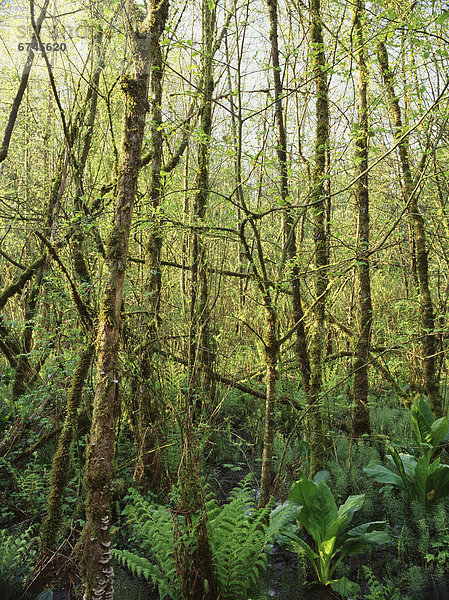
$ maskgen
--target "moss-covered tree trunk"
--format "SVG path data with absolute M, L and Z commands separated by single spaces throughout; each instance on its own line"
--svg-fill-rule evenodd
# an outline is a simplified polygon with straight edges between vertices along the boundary
M 204 405 L 209 406 L 214 400 L 215 388 L 212 376 L 213 360 L 210 325 L 209 288 L 206 260 L 207 250 L 203 236 L 194 228 L 192 234 L 192 252 L 191 321 L 189 348 L 189 386 L 195 397 L 195 419 Z M 200 118 L 200 134 L 198 148 L 196 183 L 196 191 L 193 203 L 193 217 L 194 225 L 201 225 L 204 221 L 209 194 L 210 139 L 212 131 L 212 115 L 214 84 L 213 62 L 214 42 L 216 35 L 216 16 L 214 4 L 207 0 L 202 2 L 202 25 L 203 29 L 201 91 Z
M 402 182 L 403 194 L 409 217 L 413 225 L 416 259 L 416 269 L 419 286 L 420 300 L 420 317 L 422 348 L 422 366 L 424 390 L 429 399 L 429 403 L 436 416 L 442 416 L 443 410 L 442 401 L 437 377 L 436 360 L 437 339 L 434 332 L 435 319 L 432 299 L 429 284 L 429 273 L 425 221 L 419 208 L 410 165 L 408 137 L 404 133 L 400 104 L 394 88 L 394 77 L 389 67 L 388 53 L 384 42 L 379 42 L 377 47 L 379 64 L 388 96 L 392 120 L 394 125 L 402 173 Z
M 371 283 L 370 276 L 369 249 L 369 227 L 370 223 L 369 210 L 368 170 L 368 130 L 369 126 L 367 97 L 368 79 L 368 72 L 365 56 L 365 41 L 363 20 L 365 16 L 365 5 L 364 0 L 358 0 L 354 6 L 354 16 L 353 21 L 354 31 L 355 51 L 358 67 L 358 133 L 355 143 L 355 170 L 358 178 L 355 188 L 355 195 L 358 224 L 357 230 L 358 234 L 357 241 L 356 269 L 358 288 L 358 295 L 357 302 L 359 315 L 356 346 L 355 350 L 353 395 L 354 409 L 352 424 L 352 436 L 357 437 L 365 433 L 370 433 L 370 421 L 369 410 L 367 401 L 369 388 L 368 375 L 368 368 L 370 349 L 372 317 Z
M 271 298 L 268 296 L 266 307 L 266 327 L 264 356 L 266 365 L 266 397 L 262 462 L 259 503 L 259 508 L 266 505 L 270 497 L 273 454 L 274 424 L 274 414 L 276 403 L 276 391 L 277 367 L 279 348 L 279 343 L 277 337 L 277 318 L 276 311 L 272 305 Z
M 91 364 L 94 351 L 94 344 L 88 344 L 81 352 L 77 366 L 73 373 L 72 380 L 67 402 L 66 414 L 53 461 L 50 479 L 50 489 L 47 504 L 47 511 L 41 526 L 41 548 L 44 552 L 55 545 L 61 524 L 62 514 L 61 508 L 63 495 L 69 479 L 71 463 L 71 447 L 74 429 L 77 421 L 78 409 L 81 403 L 83 387 Z
M 310 344 L 310 386 L 308 398 L 309 408 L 309 424 L 308 429 L 310 448 L 310 475 L 312 476 L 324 467 L 325 449 L 320 395 L 322 386 L 322 369 L 325 334 L 325 312 L 328 278 L 328 249 L 326 223 L 326 190 L 327 150 L 329 142 L 329 112 L 328 89 L 321 14 L 320 0 L 310 0 L 311 24 L 311 44 L 312 62 L 316 88 L 316 123 L 315 146 L 315 162 L 312 175 L 311 210 L 312 215 L 315 247 L 315 322 Z
M 86 519 L 78 549 L 81 570 L 85 593 L 84 600 L 111 600 L 113 596 L 113 570 L 111 558 L 110 518 L 112 483 L 115 471 L 115 460 L 117 425 L 120 411 L 118 357 L 122 300 L 130 231 L 138 178 L 143 137 L 148 106 L 148 85 L 155 45 L 164 29 L 168 8 L 168 2 L 150 2 L 147 18 L 137 23 L 131 33 L 133 60 L 133 73 L 121 79 L 125 106 L 122 130 L 121 159 L 114 220 L 107 245 L 107 280 L 100 307 L 97 338 L 97 378 L 92 423 L 88 448 L 85 484 L 87 493 L 86 506 Z
M 284 219 L 285 254 L 289 261 L 288 270 L 291 288 L 291 301 L 293 321 L 296 327 L 296 332 L 294 348 L 296 360 L 300 371 L 303 387 L 307 395 L 309 391 L 310 377 L 310 367 L 308 354 L 306 334 L 304 324 L 304 315 L 301 302 L 301 294 L 297 252 L 296 229 L 296 220 L 292 210 L 289 189 L 287 155 L 287 136 L 284 124 L 282 96 L 283 92 L 279 54 L 277 0 L 268 0 L 268 4 L 270 24 L 270 34 L 271 54 L 275 95 L 275 111 L 277 131 L 277 152 L 280 174 L 280 192 L 282 204 L 286 207 Z
M 149 233 L 145 246 L 145 269 L 147 276 L 147 309 L 149 316 L 149 322 L 144 334 L 146 341 L 142 346 L 139 364 L 137 387 L 137 411 L 138 463 L 136 473 L 138 475 L 140 487 L 145 490 L 150 489 L 158 491 L 162 482 L 164 470 L 163 464 L 164 458 L 158 447 L 163 445 L 163 433 L 158 423 L 160 414 L 157 394 L 152 394 L 151 386 L 155 379 L 155 353 L 159 348 L 160 305 L 162 281 L 161 258 L 163 239 L 159 214 L 159 208 L 163 194 L 164 176 L 162 172 L 163 156 L 163 132 L 162 109 L 163 81 L 163 62 L 160 42 L 155 47 L 151 75 L 151 150 L 151 179 L 150 196 L 152 216 Z

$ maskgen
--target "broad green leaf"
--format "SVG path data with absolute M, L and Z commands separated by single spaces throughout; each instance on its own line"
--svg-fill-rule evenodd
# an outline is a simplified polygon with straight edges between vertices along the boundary
M 414 456 L 410 454 L 402 453 L 397 453 L 400 459 L 404 470 L 407 475 L 412 479 L 414 478 L 416 466 L 416 460 Z M 392 455 L 387 455 L 388 459 L 395 464 L 394 459 Z
M 331 557 L 334 551 L 335 541 L 336 543 L 336 536 L 335 536 L 331 538 L 322 542 L 319 547 L 318 550 L 319 555 L 325 557 Z
M 317 484 L 306 479 L 302 479 L 294 485 L 288 498 L 303 506 L 297 517 L 298 522 L 305 527 L 314 540 L 318 547 L 322 541 L 330 538 L 337 533 L 338 528 L 340 524 L 338 520 L 338 510 L 332 493 L 326 484 L 322 481 Z
M 350 529 L 347 533 L 348 536 L 354 537 L 358 537 L 365 534 L 377 530 L 375 529 L 386 524 L 386 521 L 374 521 L 372 522 L 368 522 Z
M 292 549 L 293 551 L 297 552 L 298 547 L 302 548 L 307 558 L 313 563 L 318 559 L 319 559 L 319 555 L 297 534 L 290 532 L 286 532 L 285 536 L 289 539 L 288 547 Z
M 344 598 L 350 596 L 357 596 L 360 592 L 360 586 L 356 583 L 349 580 L 345 577 L 340 578 L 335 580 L 330 581 L 330 586 L 332 590 Z
M 407 474 L 406 470 L 399 454 L 394 448 L 390 447 L 391 457 L 395 465 L 399 472 L 399 474 L 402 480 L 403 486 L 409 496 L 412 497 L 414 493 L 414 486 L 411 480 Z M 408 467 L 409 466 L 410 462 L 407 462 Z
M 324 482 L 320 482 L 317 486 L 317 493 L 315 497 L 315 505 L 312 511 L 308 516 L 309 523 L 313 523 L 314 530 L 319 532 L 316 539 L 311 530 L 309 531 L 316 542 L 318 544 L 335 536 L 342 522 L 338 518 L 338 510 L 332 493 L 328 487 Z M 301 523 L 302 510 L 299 516 L 299 520 Z
M 275 527 L 280 528 L 296 520 L 298 514 L 301 509 L 300 505 L 288 501 L 278 506 L 271 512 L 270 517 L 270 521 Z
M 402 479 L 395 473 L 389 469 L 380 465 L 374 464 L 369 464 L 367 467 L 363 468 L 364 473 L 371 479 L 380 483 L 383 483 L 396 485 L 402 489 L 405 488 Z
M 363 505 L 365 498 L 365 494 L 359 495 L 353 495 L 348 497 L 344 504 L 341 505 L 338 510 L 338 515 L 340 519 L 346 517 L 342 527 L 343 530 L 347 529 L 347 528 L 352 520 L 353 516 Z
M 449 429 L 449 422 L 447 417 L 442 417 L 433 422 L 431 427 L 432 435 L 432 445 L 435 447 L 439 446 L 443 441 Z
M 411 411 L 411 425 L 412 431 L 417 442 L 423 444 L 430 444 L 432 441 L 432 433 L 431 428 L 434 421 L 433 415 L 426 401 L 422 398 L 420 398 L 417 404 L 412 406 Z
M 374 530 L 356 537 L 348 537 L 341 546 L 341 554 L 338 560 L 357 554 L 369 551 L 373 546 L 382 545 L 388 543 L 390 539 L 387 533 L 383 531 Z
M 317 487 L 313 482 L 306 479 L 302 479 L 294 483 L 291 488 L 288 499 L 291 502 L 302 506 L 304 503 L 307 505 L 313 502 L 315 496 L 317 491 Z
M 429 475 L 429 460 L 428 456 L 424 455 L 419 458 L 416 467 L 414 481 L 414 485 L 416 497 L 423 507 L 427 507 L 426 506 L 427 480 Z

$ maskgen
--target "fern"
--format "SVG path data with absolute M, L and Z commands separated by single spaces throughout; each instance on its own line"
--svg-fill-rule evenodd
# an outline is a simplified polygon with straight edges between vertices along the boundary
M 22 583 L 27 574 L 31 570 L 35 554 L 33 550 L 33 529 L 29 528 L 23 533 L 16 536 L 9 534 L 7 530 L 0 530 L 0 597 L 5 600 L 16 598 Z
M 268 531 L 268 520 L 269 508 L 257 510 L 254 502 L 251 477 L 247 477 L 231 494 L 231 501 L 222 507 L 217 507 L 209 513 L 210 541 L 222 600 L 244 599 L 248 597 L 248 591 L 258 583 L 260 571 L 266 568 L 267 562 L 267 555 L 263 552 L 269 540 Z
M 363 565 L 363 569 L 369 590 L 368 594 L 364 596 L 364 600 L 408 600 L 403 595 L 399 589 L 388 584 L 381 583 L 376 577 L 371 569 Z
M 144 577 L 158 587 L 160 597 L 178 598 L 180 593 L 180 586 L 176 576 L 176 568 L 173 544 L 173 522 L 169 511 L 167 507 L 154 504 L 148 501 L 135 491 L 131 490 L 126 511 L 132 528 L 133 535 L 135 540 L 148 558 L 144 558 L 126 550 L 114 550 L 113 553 L 120 562 L 136 575 Z
M 207 495 L 206 508 L 209 537 L 220 594 L 221 600 L 246 600 L 250 590 L 256 586 L 261 570 L 266 569 L 267 557 L 264 551 L 271 534 L 268 523 L 270 508 L 256 509 L 253 494 L 251 478 L 247 477 L 232 493 L 230 502 L 220 507 L 212 494 Z M 127 512 L 134 536 L 145 556 L 140 556 L 127 550 L 113 550 L 115 557 L 135 575 L 144 577 L 158 587 L 161 598 L 170 597 L 176 600 L 181 597 L 180 584 L 176 571 L 173 536 L 173 523 L 168 507 L 155 505 L 141 496 L 135 491 L 131 491 Z M 187 547 L 196 542 L 188 536 L 187 527 L 183 530 L 181 521 L 181 536 L 183 544 Z

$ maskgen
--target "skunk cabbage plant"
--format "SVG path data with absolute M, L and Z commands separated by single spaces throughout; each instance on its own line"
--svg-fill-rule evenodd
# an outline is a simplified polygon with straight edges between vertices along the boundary
M 392 446 L 387 447 L 390 453 L 387 457 L 396 467 L 397 473 L 383 466 L 375 464 L 368 465 L 364 470 L 367 476 L 380 483 L 395 485 L 406 493 L 410 501 L 418 501 L 425 510 L 429 511 L 436 501 L 449 495 L 449 465 L 441 463 L 440 457 L 432 460 L 436 452 L 443 442 L 447 442 L 449 426 L 447 416 L 435 420 L 427 403 L 423 398 L 411 408 L 411 428 L 417 447 L 414 454 L 400 453 Z
M 349 528 L 354 515 L 364 504 L 364 494 L 351 496 L 338 509 L 333 495 L 323 478 L 318 476 L 318 480 L 301 479 L 293 485 L 286 503 L 276 508 L 271 515 L 272 520 L 280 519 L 284 522 L 277 541 L 290 550 L 304 553 L 311 563 L 319 583 L 331 586 L 333 590 L 343 595 L 358 593 L 358 585 L 344 578 L 332 579 L 335 569 L 342 560 L 349 556 L 368 551 L 375 546 L 387 543 L 389 539 L 387 533 L 377 528 L 385 522 L 372 522 Z M 303 527 L 314 541 L 310 546 L 300 535 Z

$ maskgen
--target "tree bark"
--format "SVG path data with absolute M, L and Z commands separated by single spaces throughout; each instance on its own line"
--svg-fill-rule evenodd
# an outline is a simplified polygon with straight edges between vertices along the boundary
M 191 324 L 189 347 L 190 370 L 189 383 L 194 399 L 194 415 L 196 419 L 203 408 L 214 402 L 215 388 L 211 374 L 213 366 L 213 353 L 211 341 L 210 322 L 209 289 L 207 270 L 207 249 L 202 235 L 194 228 L 192 234 L 192 253 Z M 213 68 L 214 40 L 216 33 L 216 18 L 215 9 L 208 0 L 204 0 L 202 5 L 203 21 L 203 51 L 200 117 L 200 139 L 198 143 L 198 163 L 196 179 L 196 192 L 193 204 L 193 213 L 194 225 L 199 225 L 204 221 L 209 195 L 210 138 L 212 130 L 212 98 L 214 90 Z
M 63 495 L 69 479 L 71 463 L 71 448 L 74 428 L 77 420 L 77 412 L 81 403 L 83 387 L 91 364 L 94 351 L 94 344 L 88 344 L 80 353 L 78 364 L 73 373 L 71 386 L 68 397 L 65 417 L 61 433 L 58 440 L 57 449 L 53 459 L 50 480 L 50 489 L 47 502 L 47 511 L 41 526 L 41 534 L 40 543 L 43 552 L 55 546 L 60 528 L 62 517 L 61 507 Z
M 85 484 L 87 492 L 86 507 L 86 518 L 78 549 L 86 600 L 113 600 L 113 571 L 110 546 L 111 495 L 115 466 L 116 434 L 118 418 L 120 414 L 118 356 L 124 279 L 133 209 L 136 194 L 145 122 L 148 109 L 148 84 L 156 44 L 164 29 L 168 11 L 168 1 L 154 2 L 150 3 L 147 17 L 132 30 L 133 73 L 121 79 L 125 105 L 122 129 L 121 160 L 114 221 L 107 245 L 107 281 L 100 308 L 97 338 L 97 379 L 91 430 L 88 448 Z
M 296 335 L 294 349 L 296 358 L 300 372 L 304 391 L 308 393 L 310 385 L 310 366 L 308 354 L 306 334 L 304 324 L 304 314 L 302 309 L 297 249 L 295 216 L 292 211 L 289 189 L 287 155 L 287 137 L 284 124 L 282 97 L 283 91 L 282 87 L 278 40 L 278 27 L 277 0 L 268 0 L 270 27 L 271 57 L 272 61 L 275 96 L 275 110 L 278 142 L 277 147 L 277 153 L 280 172 L 280 188 L 282 204 L 287 207 L 284 216 L 284 222 L 285 254 L 289 261 L 288 269 L 291 288 L 292 318 L 296 328 Z
M 163 444 L 163 434 L 158 425 L 159 415 L 158 396 L 150 391 L 151 381 L 154 377 L 154 353 L 159 349 L 160 302 L 162 282 L 161 259 L 163 240 L 160 220 L 158 211 L 163 195 L 164 177 L 162 173 L 163 159 L 162 111 L 163 77 L 163 64 L 161 48 L 159 42 L 155 47 L 151 75 L 151 149 L 151 179 L 150 196 L 152 215 L 149 234 L 145 247 L 145 268 L 148 278 L 147 310 L 149 315 L 149 321 L 145 335 L 146 343 L 139 359 L 138 381 L 136 383 L 138 394 L 137 428 L 138 434 L 138 464 L 136 470 L 139 475 L 139 484 L 142 489 L 158 491 L 162 482 L 164 456 L 158 448 Z
M 369 391 L 368 368 L 371 338 L 372 310 L 369 252 L 369 228 L 370 224 L 369 211 L 368 168 L 368 132 L 369 125 L 367 95 L 368 81 L 368 70 L 365 57 L 365 41 L 363 21 L 365 13 L 365 0 L 357 0 L 354 9 L 353 25 L 354 29 L 355 51 L 358 67 L 358 121 L 359 127 L 355 145 L 354 157 L 356 174 L 358 178 L 355 189 L 356 206 L 358 218 L 357 233 L 356 269 L 358 288 L 358 296 L 357 300 L 359 316 L 356 347 L 355 351 L 353 396 L 354 410 L 352 421 L 352 435 L 356 438 L 365 433 L 370 433 L 370 418 L 367 400 Z
M 312 191 L 311 195 L 315 250 L 315 299 L 315 322 L 310 344 L 310 390 L 308 399 L 309 407 L 310 477 L 312 477 L 324 467 L 325 450 L 322 411 L 319 399 L 322 383 L 322 369 L 325 333 L 325 311 L 328 280 L 327 274 L 328 260 L 328 245 L 326 231 L 326 188 L 325 183 L 327 163 L 327 150 L 329 142 L 329 112 L 328 89 L 321 14 L 320 0 L 310 0 L 311 22 L 311 47 L 313 71 L 316 83 L 316 112 L 315 161 L 312 177 Z
M 393 75 L 389 67 L 388 53 L 384 42 L 378 42 L 378 58 L 383 80 L 388 94 L 391 115 L 395 130 L 402 173 L 402 186 L 404 199 L 410 219 L 413 225 L 416 257 L 416 271 L 419 284 L 420 302 L 420 318 L 422 345 L 422 369 L 424 390 L 428 397 L 430 406 L 437 417 L 443 416 L 443 406 L 437 377 L 436 362 L 437 339 L 434 332 L 435 319 L 432 298 L 429 285 L 429 274 L 425 224 L 424 219 L 419 208 L 410 165 L 408 138 L 403 136 L 403 127 L 400 104 L 395 92 Z

